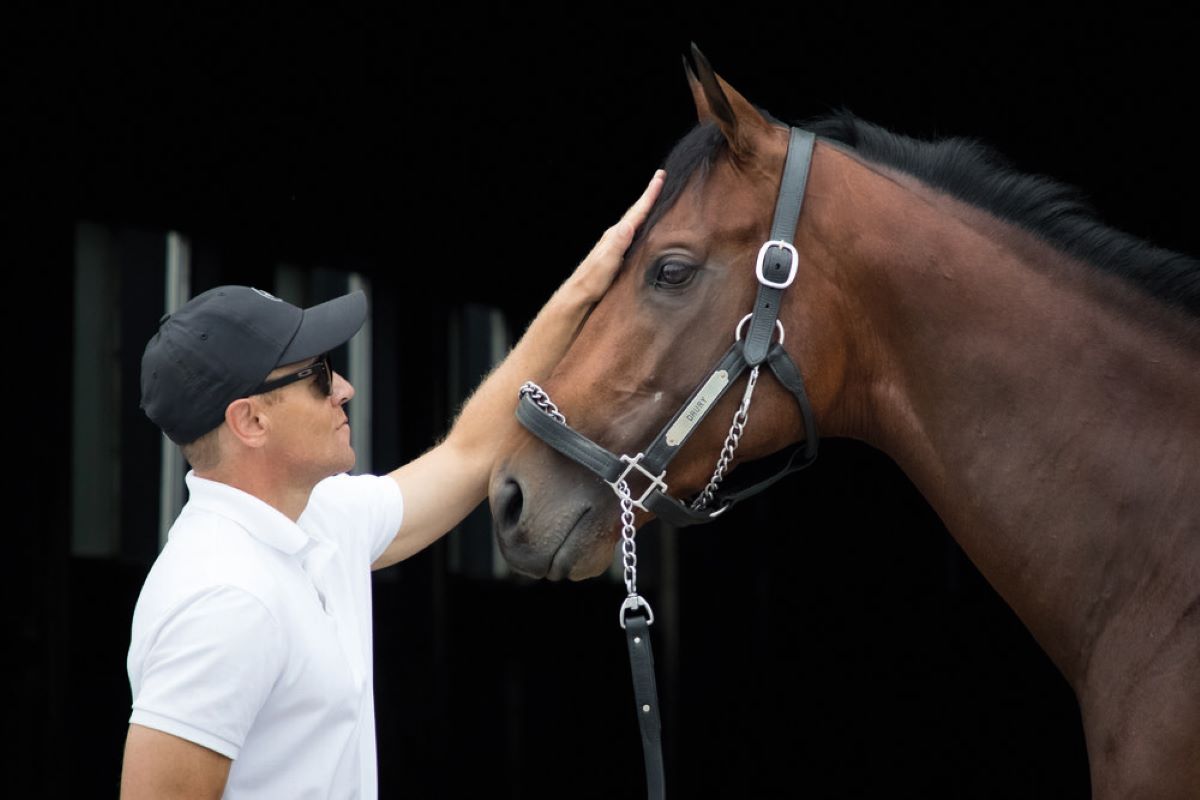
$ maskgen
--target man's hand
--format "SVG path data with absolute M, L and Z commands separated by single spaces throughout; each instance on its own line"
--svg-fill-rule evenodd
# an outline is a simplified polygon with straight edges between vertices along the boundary
M 542 381 L 561 359 L 593 305 L 600 300 L 612 282 L 638 227 L 644 222 L 663 186 L 665 172 L 658 170 L 639 199 L 605 233 L 533 321 L 520 341 L 473 395 L 445 440 L 416 460 L 390 473 L 404 495 L 404 515 L 402 525 L 394 540 L 372 566 L 376 569 L 393 564 L 425 548 L 455 525 L 485 498 L 488 480 L 498 450 L 507 437 L 520 427 L 514 414 L 519 386 L 527 380 Z
M 625 213 L 617 223 L 607 229 L 567 281 L 566 285 L 575 287 L 588 304 L 597 303 L 611 284 L 620 266 L 637 230 L 644 221 L 662 189 L 665 179 L 665 172 L 658 169 L 641 196 Z

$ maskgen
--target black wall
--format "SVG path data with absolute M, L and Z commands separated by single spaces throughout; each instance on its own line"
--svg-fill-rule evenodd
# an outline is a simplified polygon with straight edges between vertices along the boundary
M 1111 223 L 1169 248 L 1200 254 L 1194 211 L 1200 164 L 1194 153 L 1194 25 L 1176 17 L 1043 14 L 1021 18 L 977 8 L 934 15 L 910 8 L 882 18 L 860 11 L 729 4 L 712 14 L 692 6 L 569 7 L 540 12 L 393 5 L 389 13 L 292 4 L 267 11 L 239 7 L 125 14 L 97 7 L 12 18 L 7 34 L 9 196 L 22 209 L 8 241 L 10 374 L 24 393 L 9 416 L 23 480 L 16 507 L 12 632 L 22 657 L 6 688 L 18 701 L 5 725 L 21 737 L 13 773 L 28 796 L 115 796 L 129 700 L 124 664 L 130 614 L 149 561 L 134 554 L 102 561 L 68 556 L 72 238 L 77 219 L 128 229 L 181 230 L 221 252 L 206 281 L 261 282 L 273 263 L 353 266 L 372 277 L 378 297 L 382 414 L 376 460 L 413 458 L 445 428 L 445 409 L 443 363 L 431 335 L 459 302 L 498 304 L 519 329 L 634 196 L 695 117 L 679 59 L 692 39 L 741 93 L 785 120 L 843 107 L 906 134 L 974 136 L 994 145 L 1021 167 L 1082 186 Z M 661 586 L 678 586 L 657 639 L 669 780 L 674 796 L 823 797 L 1088 797 L 1088 779 L 1078 714 L 1068 687 L 888 458 L 858 443 L 831 441 L 818 466 L 716 524 L 659 541 L 655 527 L 644 532 L 650 601 Z M 614 621 L 622 590 L 607 581 L 570 585 L 484 582 L 447 573 L 443 543 L 376 579 L 377 695 L 383 797 L 641 797 L 641 761 L 622 639 Z

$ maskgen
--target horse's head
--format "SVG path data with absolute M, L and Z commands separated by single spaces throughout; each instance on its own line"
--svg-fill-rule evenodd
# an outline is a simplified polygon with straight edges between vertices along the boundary
M 620 274 L 586 322 L 561 363 L 543 386 L 574 429 L 616 454 L 635 454 L 645 449 L 732 344 L 738 323 L 753 307 L 758 285 L 755 275 L 756 256 L 769 231 L 788 146 L 788 129 L 767 119 L 713 71 L 697 51 L 697 71 L 687 71 L 701 123 L 673 149 L 666 162 L 667 185 L 628 253 Z M 617 499 L 606 483 L 523 431 L 512 440 L 494 469 L 490 485 L 491 506 L 502 551 L 514 569 L 538 577 L 583 579 L 601 573 L 610 563 L 620 528 Z M 780 318 L 786 329 L 785 349 L 802 368 L 818 415 L 838 382 L 839 359 L 813 355 L 828 338 L 803 319 L 832 291 L 827 280 L 808 266 L 810 258 L 823 257 L 820 243 L 804 237 L 803 215 L 796 242 L 801 257 L 798 277 L 785 296 Z M 754 460 L 802 439 L 805 432 L 794 397 L 763 371 L 737 453 L 737 461 Z M 682 499 L 704 487 L 712 473 L 747 378 L 744 374 L 708 415 L 672 462 L 666 478 L 673 496 Z

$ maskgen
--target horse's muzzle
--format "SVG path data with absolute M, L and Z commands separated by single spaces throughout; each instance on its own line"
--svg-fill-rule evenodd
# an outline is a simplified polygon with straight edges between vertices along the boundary
M 514 455 L 492 473 L 489 495 L 495 533 L 503 556 L 515 571 L 536 578 L 580 580 L 600 574 L 610 565 L 618 533 L 616 500 L 606 484 L 560 456 L 540 447 L 528 447 Z

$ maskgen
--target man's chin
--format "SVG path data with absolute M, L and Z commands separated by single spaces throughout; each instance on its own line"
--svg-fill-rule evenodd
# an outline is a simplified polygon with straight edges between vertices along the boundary
M 327 477 L 351 472 L 356 463 L 356 455 L 352 448 L 347 447 L 347 451 L 334 461 L 329 468 Z

